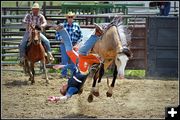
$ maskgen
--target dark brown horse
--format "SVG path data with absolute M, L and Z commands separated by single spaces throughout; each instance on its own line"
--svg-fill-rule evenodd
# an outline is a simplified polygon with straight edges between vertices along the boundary
M 27 72 L 28 73 L 30 77 L 29 79 L 31 82 L 31 84 L 35 83 L 34 77 L 35 73 L 34 66 L 35 62 L 41 61 L 43 68 L 43 69 L 45 73 L 46 83 L 49 83 L 49 80 L 47 74 L 46 63 L 48 62 L 46 57 L 45 54 L 45 50 L 41 42 L 40 33 L 40 29 L 41 31 L 40 27 L 33 25 L 29 25 L 31 29 L 30 32 L 31 30 L 30 34 L 29 43 L 28 43 L 29 45 L 26 51 L 25 61 L 25 65 L 24 66 L 25 72 Z

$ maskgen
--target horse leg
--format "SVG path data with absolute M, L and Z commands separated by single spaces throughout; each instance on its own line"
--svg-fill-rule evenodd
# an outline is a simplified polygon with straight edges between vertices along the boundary
M 30 70 L 30 66 L 28 61 L 25 59 L 25 66 L 24 66 L 27 71 L 27 72 L 29 75 L 29 81 L 31 81 L 32 75 Z
M 113 90 L 117 76 L 118 73 L 117 68 L 116 64 L 114 70 L 113 75 L 113 79 L 111 85 L 112 86 L 108 86 L 109 88 L 109 89 L 106 93 L 107 97 L 111 97 L 113 92 Z
M 48 83 L 49 85 L 49 79 L 48 78 L 47 71 L 46 67 L 45 60 L 41 61 L 41 62 L 43 66 L 43 71 L 45 75 L 47 85 Z
M 100 83 L 102 78 L 104 74 L 104 64 L 101 64 L 99 71 L 99 74 L 97 87 L 96 91 L 93 92 L 93 96 L 94 94 L 97 98 L 99 95 L 99 83 Z
M 93 78 L 93 82 L 92 87 L 90 93 L 88 97 L 88 102 L 92 102 L 93 100 L 93 92 L 97 91 L 95 90 L 96 82 L 98 78 L 98 76 L 99 68 L 97 68 L 96 72 L 94 74 Z
M 34 84 L 35 82 L 34 77 L 35 75 L 34 64 L 35 63 L 31 62 L 30 67 L 32 76 L 31 80 L 31 84 Z

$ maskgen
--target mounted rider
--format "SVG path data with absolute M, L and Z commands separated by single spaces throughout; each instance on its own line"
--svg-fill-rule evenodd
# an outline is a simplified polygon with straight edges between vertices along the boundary
M 30 26 L 28 25 L 33 25 L 38 26 L 43 30 L 47 24 L 47 22 L 45 18 L 42 14 L 38 13 L 40 12 L 40 8 L 38 3 L 34 3 L 32 7 L 32 12 L 27 14 L 26 15 L 22 21 L 22 23 L 26 25 L 26 30 L 22 40 L 21 41 L 20 46 L 19 44 L 20 56 L 20 65 L 23 65 L 25 57 L 25 52 L 27 45 L 30 35 L 31 31 L 30 30 Z M 51 52 L 50 43 L 48 39 L 41 33 L 40 32 L 40 36 L 42 41 L 45 46 L 45 47 L 47 50 L 48 57 L 51 62 L 54 61 L 54 57 L 53 57 Z

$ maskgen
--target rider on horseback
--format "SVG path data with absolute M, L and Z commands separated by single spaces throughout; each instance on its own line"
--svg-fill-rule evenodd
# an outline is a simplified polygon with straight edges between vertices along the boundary
M 34 3 L 32 7 L 32 13 L 27 14 L 23 20 L 22 22 L 26 25 L 26 30 L 22 40 L 21 41 L 19 48 L 20 52 L 20 65 L 23 65 L 25 57 L 25 52 L 29 37 L 31 32 L 30 29 L 29 25 L 32 24 L 30 25 L 40 26 L 41 30 L 47 25 L 47 22 L 45 18 L 42 14 L 39 13 L 40 8 L 38 3 Z M 40 32 L 40 36 L 47 50 L 47 53 L 49 57 L 50 61 L 53 61 L 54 59 L 51 52 L 50 43 L 48 39 L 41 33 Z

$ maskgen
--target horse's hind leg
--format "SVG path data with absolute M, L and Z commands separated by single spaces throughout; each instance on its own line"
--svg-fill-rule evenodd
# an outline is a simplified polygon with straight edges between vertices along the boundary
M 100 89 L 96 88 L 96 82 L 98 78 L 98 83 L 102 82 L 101 81 L 102 75 L 103 77 L 104 71 L 103 73 L 104 69 L 104 65 L 102 64 L 100 64 L 100 68 L 97 69 L 94 75 L 93 80 L 92 88 L 88 97 L 88 102 L 92 102 L 93 100 L 93 95 L 97 97 L 99 96 L 99 90 Z M 102 69 L 102 67 L 103 68 L 103 72 Z
M 104 64 L 101 64 L 98 74 L 98 83 L 96 88 L 98 88 L 94 90 L 96 91 L 93 92 L 93 96 L 94 94 L 97 98 L 99 95 L 99 85 L 104 74 Z M 97 78 L 96 77 L 96 79 L 97 79 Z
M 93 93 L 95 90 L 96 82 L 98 78 L 98 76 L 99 68 L 97 68 L 96 72 L 94 74 L 93 78 L 93 82 L 92 87 L 90 93 L 88 97 L 88 102 L 92 102 L 93 100 Z
M 113 79 L 111 85 L 110 87 L 109 85 L 109 89 L 106 93 L 107 97 L 111 97 L 113 93 L 113 90 L 117 76 L 118 70 L 117 72 L 117 67 L 116 64 L 114 70 L 113 75 Z

